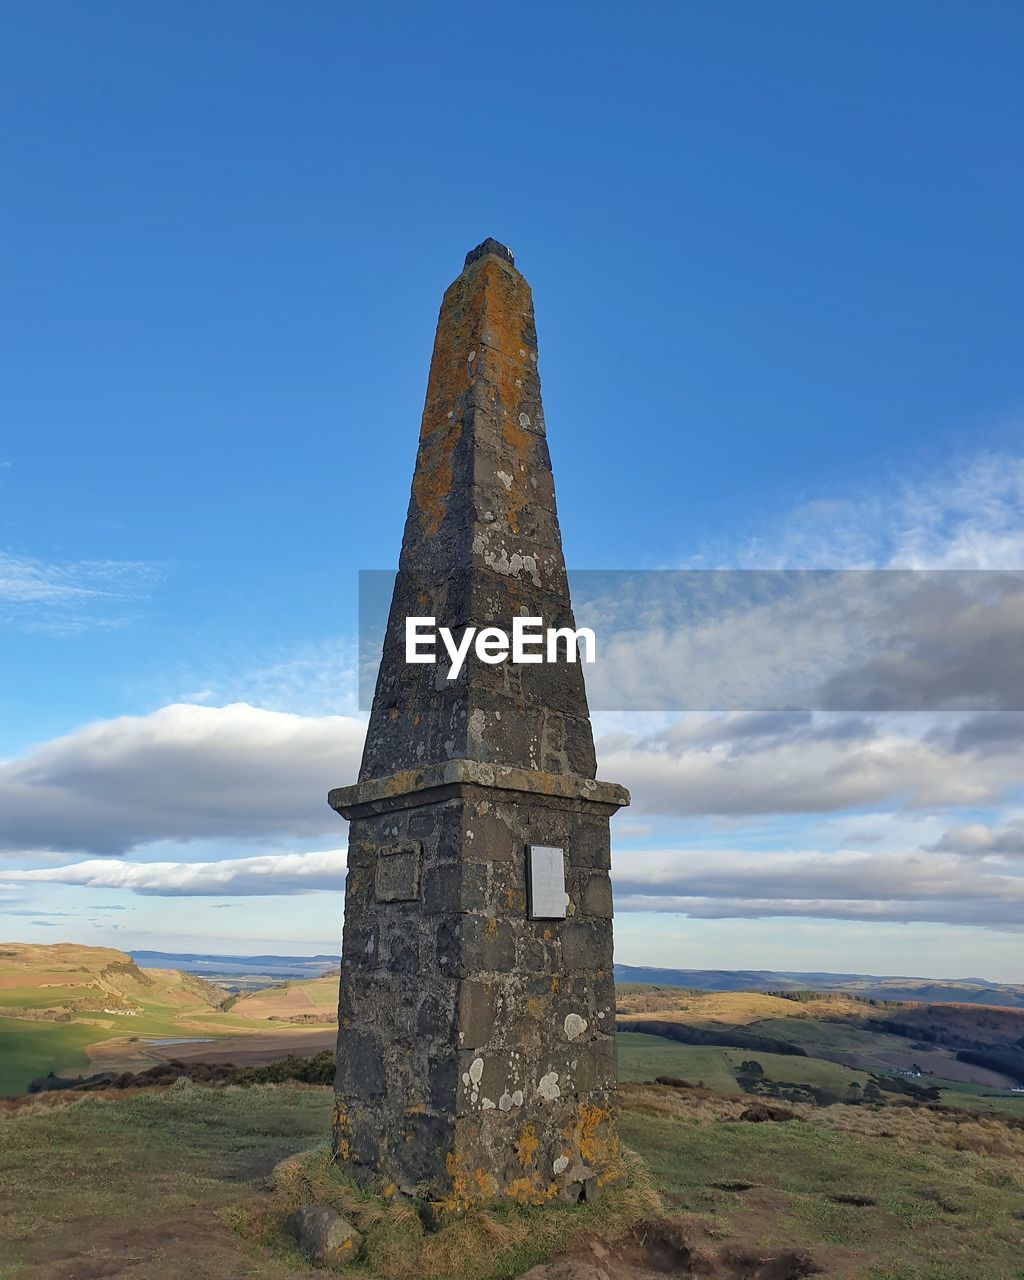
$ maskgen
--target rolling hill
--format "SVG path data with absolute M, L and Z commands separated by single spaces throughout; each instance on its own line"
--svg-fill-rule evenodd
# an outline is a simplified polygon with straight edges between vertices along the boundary
M 291 1052 L 316 1052 L 333 1040 L 331 1002 L 336 999 L 337 979 L 325 978 L 230 999 L 227 991 L 194 974 L 172 969 L 140 968 L 128 954 L 112 949 L 63 944 L 35 945 L 0 943 L 0 1096 L 22 1092 L 33 1079 L 52 1071 L 59 1073 L 137 1070 L 169 1057 L 225 1051 L 239 1063 L 265 1060 Z
M 932 1003 L 982 1004 L 1024 1009 L 1024 986 L 996 983 L 978 978 L 950 980 L 843 973 L 730 970 L 696 970 L 644 967 L 616 964 L 613 969 L 617 984 L 639 984 L 681 987 L 703 991 L 815 991 L 848 992 L 865 998 Z
M 618 987 L 623 1076 L 628 1079 L 636 1047 L 671 1058 L 671 1074 L 695 1083 L 713 1081 L 725 1091 L 788 1089 L 792 1097 L 824 1100 L 881 1078 L 888 1088 L 933 1088 L 951 1105 L 1024 1108 L 1024 1096 L 1010 1093 L 1024 1067 L 1024 1009 L 973 1004 L 889 1002 L 861 995 L 778 987 L 774 992 L 703 990 L 668 983 L 652 986 L 626 981 Z M 334 973 L 232 992 L 190 972 L 139 966 L 131 956 L 115 950 L 60 944 L 54 946 L 0 945 L 0 1094 L 20 1092 L 46 1072 L 89 1074 L 99 1071 L 138 1071 L 166 1059 L 254 1066 L 293 1053 L 309 1055 L 334 1046 L 338 976 Z M 756 1085 L 744 1077 L 744 1064 L 754 1059 L 764 1071 Z M 269 957 L 251 957 L 256 968 Z

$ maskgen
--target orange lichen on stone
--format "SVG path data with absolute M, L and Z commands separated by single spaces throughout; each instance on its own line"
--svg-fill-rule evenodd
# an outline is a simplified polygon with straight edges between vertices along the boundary
M 558 1188 L 554 1182 L 544 1186 L 536 1174 L 529 1176 L 518 1177 L 510 1181 L 506 1188 L 506 1195 L 511 1199 L 520 1204 L 540 1205 L 555 1195 Z
M 611 1108 L 581 1103 L 577 1111 L 574 1122 L 562 1131 L 562 1136 L 572 1144 L 586 1163 L 597 1168 L 605 1167 L 617 1159 L 619 1152 L 619 1141 L 612 1122 Z
M 534 1157 L 539 1144 L 533 1124 L 524 1125 L 515 1144 L 520 1163 L 524 1168 L 533 1163 Z
M 333 1111 L 334 1148 L 337 1158 L 346 1162 L 350 1156 L 350 1145 L 349 1140 L 350 1122 L 344 1103 L 336 1102 Z
M 499 417 L 511 480 L 506 519 L 512 532 L 519 533 L 518 515 L 528 500 L 527 486 L 530 434 L 520 421 L 522 390 L 533 352 L 525 335 L 532 327 L 532 298 L 527 282 L 513 267 L 487 255 L 469 266 L 446 293 L 439 319 L 421 431 L 421 445 L 413 493 L 421 515 L 421 529 L 427 537 L 436 532 L 444 515 L 452 484 L 452 454 L 464 428 L 459 402 L 474 381 Z
M 436 534 L 445 513 L 453 479 L 452 452 L 461 433 L 462 423 L 461 418 L 456 418 L 426 446 L 422 446 L 413 482 L 413 495 L 421 514 L 421 528 L 427 537 Z
M 446 1158 L 446 1172 L 450 1182 L 449 1194 L 441 1203 L 441 1207 L 450 1212 L 468 1208 L 471 1202 L 471 1186 L 462 1167 L 462 1161 L 454 1151 L 448 1151 Z

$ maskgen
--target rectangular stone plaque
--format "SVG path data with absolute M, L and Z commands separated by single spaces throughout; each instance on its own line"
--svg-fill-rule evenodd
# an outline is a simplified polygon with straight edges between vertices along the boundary
M 376 899 L 381 902 L 412 901 L 419 898 L 420 862 L 420 846 L 417 842 L 384 847 L 379 850 L 376 864 L 374 885 Z
M 528 876 L 529 916 L 536 919 L 564 919 L 566 915 L 565 877 L 564 870 L 564 851 L 559 847 L 539 846 L 528 846 Z

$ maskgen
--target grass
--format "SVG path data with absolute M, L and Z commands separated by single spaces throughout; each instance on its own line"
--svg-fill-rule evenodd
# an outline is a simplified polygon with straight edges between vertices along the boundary
M 325 1146 L 332 1097 L 327 1089 L 285 1085 L 211 1089 L 181 1083 L 165 1091 L 115 1097 L 39 1100 L 0 1120 L 0 1272 L 1 1280 L 50 1280 L 77 1275 L 101 1275 L 112 1280 L 176 1280 L 192 1274 L 211 1280 L 312 1278 L 281 1229 L 289 1207 L 307 1200 L 333 1204 L 354 1219 L 366 1237 L 365 1253 L 349 1274 L 390 1280 L 405 1275 L 466 1280 L 515 1276 L 591 1228 L 613 1236 L 633 1218 L 650 1216 L 657 1202 L 635 1162 L 625 1196 L 576 1210 L 556 1204 L 537 1211 L 506 1207 L 471 1213 L 439 1233 L 426 1234 L 408 1207 L 356 1188 L 329 1163 Z M 794 1121 L 753 1125 L 738 1119 L 749 1098 L 627 1083 L 620 1091 L 620 1126 L 624 1141 L 639 1153 L 665 1206 L 726 1250 L 807 1249 L 833 1280 L 1024 1280 L 1024 1133 L 992 1117 L 946 1114 L 911 1108 L 795 1107 Z
M 513 1277 L 586 1231 L 611 1226 L 616 1232 L 660 1207 L 635 1157 L 628 1162 L 626 1182 L 595 1205 L 575 1211 L 559 1203 L 534 1211 L 513 1206 L 469 1213 L 438 1233 L 425 1233 L 417 1216 L 405 1206 L 358 1189 L 332 1166 L 323 1139 L 329 1131 L 332 1097 L 328 1089 L 284 1085 L 210 1089 L 181 1082 L 170 1089 L 109 1099 L 87 1096 L 67 1105 L 43 1099 L 0 1121 L 0 1257 L 17 1280 L 48 1280 L 65 1260 L 88 1257 L 102 1275 L 174 1280 L 193 1272 L 211 1280 L 234 1280 L 238 1276 L 270 1278 L 306 1270 L 281 1228 L 288 1209 L 308 1200 L 334 1205 L 352 1216 L 366 1237 L 365 1258 L 355 1270 L 386 1278 L 413 1274 L 424 1277 Z M 257 1190 L 277 1166 L 272 1194 Z M 320 1143 L 304 1156 L 295 1153 Z
M 725 1093 L 741 1093 L 735 1071 L 743 1061 L 753 1059 L 761 1063 L 767 1077 L 776 1081 L 843 1090 L 851 1083 L 867 1084 L 869 1075 L 823 1059 L 765 1053 L 759 1051 L 679 1044 L 654 1035 L 636 1032 L 620 1032 L 617 1038 L 618 1046 L 619 1078 L 625 1081 L 650 1080 L 659 1075 L 674 1076 L 693 1084 L 704 1083 L 708 1088 Z
M 980 1276 L 1010 1280 L 1024 1277 L 1020 1214 L 1024 1199 L 1024 1134 L 989 1120 L 945 1116 L 907 1108 L 796 1108 L 797 1119 L 781 1124 L 738 1123 L 740 1101 L 634 1088 L 626 1091 L 622 1138 L 644 1154 L 657 1187 L 674 1209 L 710 1217 L 724 1229 L 769 1247 L 798 1242 L 827 1261 L 826 1274 L 931 1280 L 976 1280 Z
M 727 1093 L 738 1093 L 739 1087 L 726 1055 L 729 1051 L 714 1047 L 682 1045 L 651 1034 L 633 1032 L 620 1032 L 617 1037 L 619 1078 L 628 1081 L 650 1080 L 659 1075 L 672 1076 L 694 1083 L 703 1082 L 707 1087 Z
M 303 1202 L 334 1207 L 364 1235 L 360 1260 L 345 1271 L 386 1280 L 402 1280 L 411 1274 L 423 1280 L 510 1280 L 552 1255 L 565 1250 L 587 1233 L 599 1232 L 613 1238 L 622 1234 L 634 1223 L 661 1211 L 662 1206 L 640 1159 L 633 1152 L 624 1155 L 621 1182 L 607 1191 L 598 1204 L 570 1207 L 557 1201 L 533 1208 L 511 1204 L 475 1209 L 446 1221 L 440 1230 L 428 1231 L 410 1204 L 359 1188 L 332 1161 L 328 1143 L 283 1162 L 273 1173 L 273 1196 L 242 1209 L 235 1218 L 240 1232 L 287 1259 L 294 1256 L 294 1248 L 281 1227 L 288 1213 Z
M 844 1090 L 851 1082 L 862 1086 L 869 1082 L 869 1074 L 829 1061 L 816 1058 L 774 1054 L 742 1049 L 723 1049 L 722 1053 L 729 1066 L 734 1070 L 744 1061 L 753 1059 L 761 1064 L 767 1077 L 774 1081 Z
M 30 1080 L 52 1068 L 86 1068 L 89 1062 L 83 1047 L 97 1039 L 96 1027 L 81 1023 L 57 1023 L 30 1021 L 0 1016 L 0 1097 L 22 1092 Z
M 223 1217 L 252 1195 L 252 1188 L 280 1159 L 321 1138 L 330 1126 L 330 1091 L 291 1085 L 211 1090 L 183 1082 L 161 1092 L 121 1096 L 113 1101 L 87 1097 L 64 1107 L 41 1101 L 0 1122 L 0 1256 L 19 1280 L 43 1280 L 59 1273 L 63 1260 L 84 1257 L 111 1268 L 87 1274 L 164 1277 L 171 1280 L 190 1273 L 225 1280 L 239 1275 L 280 1280 L 278 1263 L 239 1239 Z
M 764 1053 L 758 1050 L 684 1045 L 656 1035 L 636 1032 L 620 1032 L 617 1037 L 619 1048 L 619 1079 L 626 1081 L 652 1080 L 659 1075 L 674 1076 L 693 1084 L 702 1083 L 724 1094 L 740 1092 L 735 1070 L 742 1061 L 752 1059 L 760 1063 L 768 1080 L 835 1090 L 843 1095 L 852 1082 L 864 1087 L 870 1079 L 870 1072 L 814 1056 L 812 1039 L 796 1035 L 789 1038 L 806 1042 L 808 1057 Z M 975 1085 L 928 1075 L 915 1083 L 941 1087 L 943 1104 L 975 1111 L 990 1111 L 1024 1118 L 1024 1095 L 1012 1095 L 987 1085 Z M 804 1024 L 794 1017 L 786 1027 L 802 1026 L 809 1032 L 827 1025 L 810 1021 Z M 837 1046 L 845 1037 L 847 1028 L 838 1027 Z M 887 1065 L 877 1068 L 890 1075 L 894 1069 Z M 901 1044 L 895 1037 L 880 1036 L 879 1040 L 892 1039 Z M 776 1024 L 772 1032 L 777 1035 L 780 1027 Z
M 71 1023 L 55 1023 L 3 1016 L 4 1008 L 46 1009 L 64 1007 L 84 998 L 92 1000 L 117 999 L 116 993 L 100 986 L 100 966 L 118 958 L 119 952 L 82 948 L 64 948 L 71 954 L 62 968 L 40 969 L 33 984 L 23 976 L 34 972 L 29 963 L 17 968 L 0 955 L 0 977 L 17 975 L 19 984 L 0 987 L 0 1097 L 22 1093 L 33 1079 L 48 1073 L 87 1073 L 105 1068 L 141 1070 L 152 1064 L 143 1044 L 127 1045 L 128 1039 L 215 1038 L 247 1033 L 279 1035 L 290 1031 L 288 1024 L 261 1015 L 258 1003 L 247 1017 L 245 1009 L 224 1012 L 204 1002 L 202 997 L 181 984 L 180 975 L 171 971 L 147 971 L 144 982 L 126 978 L 131 1005 L 141 1011 L 132 1017 L 119 1017 L 97 1010 L 76 1012 Z M 337 978 L 300 983 L 266 998 L 266 1013 L 279 1012 L 272 1000 L 290 999 L 294 1012 L 318 1012 L 330 1008 L 329 994 L 336 1002 Z M 91 1063 L 83 1047 L 116 1040 L 125 1044 L 123 1054 L 113 1045 L 115 1056 Z M 55 965 L 46 948 L 20 947 L 18 951 L 48 953 L 38 964 Z

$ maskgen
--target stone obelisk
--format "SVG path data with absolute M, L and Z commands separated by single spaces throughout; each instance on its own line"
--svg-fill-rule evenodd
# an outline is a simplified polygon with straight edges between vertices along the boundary
M 458 679 L 449 681 L 444 649 L 437 666 L 405 662 L 405 619 L 427 616 L 459 635 L 468 625 L 510 627 L 515 615 L 541 618 L 545 627 L 574 627 L 542 412 L 532 294 L 507 247 L 488 239 L 468 254 L 463 272 L 444 294 L 437 328 L 402 551 L 358 783 L 330 792 L 330 805 L 351 821 L 343 944 L 334 1138 L 337 1156 L 361 1177 L 375 1175 L 445 1212 L 504 1197 L 526 1202 L 593 1196 L 614 1173 L 618 1148 L 611 1101 L 615 1072 L 609 817 L 630 798 L 624 788 L 599 781 L 581 663 L 484 663 L 472 651 Z

